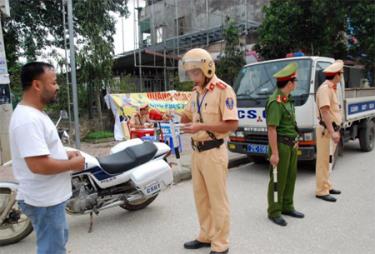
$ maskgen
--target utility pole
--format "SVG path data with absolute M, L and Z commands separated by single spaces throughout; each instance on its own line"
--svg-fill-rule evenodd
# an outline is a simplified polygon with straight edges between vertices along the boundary
M 178 9 L 178 0 L 175 0 L 175 11 L 176 27 L 176 33 L 177 49 L 177 56 L 179 56 L 179 24 Z
M 208 4 L 208 0 L 205 1 L 206 5 L 206 33 L 207 37 L 206 38 L 206 43 L 208 47 L 209 45 L 209 31 L 208 33 L 209 27 L 209 13 Z
M 167 75 L 166 58 L 166 52 L 167 54 L 166 49 L 167 45 L 166 44 L 166 37 L 164 32 L 163 34 L 164 47 L 163 54 L 163 63 L 164 71 L 163 69 L 164 79 L 164 91 L 167 91 Z M 165 28 L 164 26 L 163 28 Z
M 248 32 L 248 17 L 247 4 L 247 0 L 245 0 L 245 36 L 247 36 Z
M 124 54 L 125 50 L 124 37 L 124 19 L 126 18 L 121 16 L 120 19 L 121 17 L 121 25 L 122 41 L 122 51 Z
M 75 131 L 75 144 L 77 149 L 80 149 L 80 132 L 79 123 L 78 104 L 77 89 L 76 72 L 75 57 L 74 38 L 73 13 L 73 9 L 72 0 L 68 0 L 67 2 L 68 10 L 68 17 L 69 37 L 70 55 L 71 77 L 72 84 L 73 102 L 74 119 Z
M 143 34 L 141 33 L 139 25 L 138 25 L 139 33 L 138 43 L 138 47 L 139 67 L 139 74 L 140 92 L 144 91 L 143 90 L 142 71 L 142 60 L 141 55 L 142 51 L 141 47 L 143 44 L 143 38 L 139 35 Z M 141 16 L 141 9 L 139 6 L 139 0 L 137 0 L 137 8 L 136 8 L 138 12 L 137 11 L 138 17 L 138 23 L 139 24 Z
M 67 47 L 66 38 L 67 40 L 66 25 L 66 20 L 65 18 L 66 14 L 65 3 L 66 5 L 66 0 L 63 0 L 63 19 L 64 37 L 64 48 L 65 58 L 65 62 L 66 70 L 65 68 L 66 76 L 67 94 L 68 105 L 68 109 L 69 127 L 69 132 L 73 131 L 72 130 L 71 107 L 70 92 L 69 71 L 70 69 L 69 67 L 68 58 Z
M 1 21 L 0 24 L 0 85 L 0 166 L 11 159 L 9 139 L 9 131 L 8 127 L 12 113 L 12 107 L 10 93 L 10 83 L 8 71 L 6 62 L 6 58 Z M 9 5 L 8 0 L 2 0 L 0 3 L 1 12 L 0 10 L 0 18 L 3 16 L 10 16 Z

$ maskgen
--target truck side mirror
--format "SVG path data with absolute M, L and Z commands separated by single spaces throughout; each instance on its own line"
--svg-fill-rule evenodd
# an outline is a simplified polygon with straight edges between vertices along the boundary
M 370 87 L 369 84 L 369 80 L 366 78 L 362 78 L 360 81 L 360 87 L 363 88 L 369 88 Z

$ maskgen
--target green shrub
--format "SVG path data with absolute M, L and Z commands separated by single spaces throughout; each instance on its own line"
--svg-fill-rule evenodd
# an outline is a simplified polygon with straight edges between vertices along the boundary
M 192 91 L 194 84 L 194 82 L 190 81 L 185 81 L 183 82 L 179 82 L 175 83 L 174 88 L 177 91 Z
M 93 140 L 109 138 L 113 138 L 114 135 L 113 132 L 107 131 L 94 131 L 96 132 L 91 132 L 86 135 L 85 139 L 88 140 Z

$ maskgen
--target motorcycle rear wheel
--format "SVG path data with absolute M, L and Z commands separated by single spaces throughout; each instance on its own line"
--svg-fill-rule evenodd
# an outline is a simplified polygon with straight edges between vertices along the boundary
M 150 198 L 146 199 L 136 202 L 132 202 L 126 203 L 122 205 L 120 205 L 120 207 L 129 211 L 135 211 L 140 210 L 145 208 L 149 205 L 155 200 L 158 195 L 157 193 L 157 195 L 153 196 Z
M 32 224 L 29 218 L 24 214 L 22 212 L 18 206 L 17 202 L 15 202 L 9 213 L 5 219 L 5 220 L 0 226 L 0 246 L 3 246 L 16 243 L 27 237 L 33 230 Z M 5 207 L 9 201 L 10 194 L 10 190 L 5 188 L 0 188 L 0 212 L 1 214 L 1 209 L 5 209 Z

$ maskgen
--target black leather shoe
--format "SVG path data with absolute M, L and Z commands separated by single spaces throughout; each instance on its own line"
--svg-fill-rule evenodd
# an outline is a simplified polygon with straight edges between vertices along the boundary
M 205 247 L 210 247 L 211 245 L 212 244 L 208 243 L 201 242 L 197 240 L 195 240 L 188 242 L 184 243 L 184 248 L 187 249 L 197 249 Z
M 280 216 L 278 217 L 269 217 L 270 220 L 276 224 L 280 226 L 287 226 L 287 222 Z
M 304 218 L 304 214 L 295 210 L 291 211 L 285 212 L 282 212 L 283 215 L 285 215 L 297 218 Z
M 316 199 L 317 198 L 330 202 L 336 202 L 336 198 L 330 195 L 326 195 L 320 196 L 316 195 Z
M 328 192 L 331 194 L 337 195 L 341 194 L 341 191 L 339 190 L 332 189 Z
M 222 252 L 211 251 L 210 254 L 227 254 L 229 251 L 229 249 L 226 250 Z

